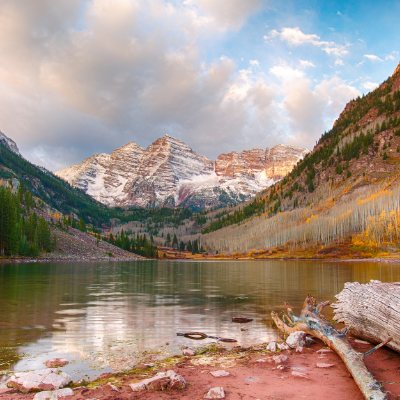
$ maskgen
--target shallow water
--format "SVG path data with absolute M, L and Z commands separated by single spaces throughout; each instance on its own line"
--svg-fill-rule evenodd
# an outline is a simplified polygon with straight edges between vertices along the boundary
M 45 360 L 56 356 L 67 358 L 72 363 L 62 369 L 72 375 L 73 379 L 94 377 L 103 372 L 129 367 L 144 359 L 149 361 L 172 354 L 180 354 L 180 345 L 201 346 L 214 340 L 195 341 L 176 336 L 177 332 L 201 331 L 209 335 L 236 339 L 240 345 L 270 341 L 277 338 L 277 331 L 271 326 L 270 311 L 282 309 L 284 301 L 288 301 L 298 311 L 308 293 L 314 295 L 318 301 L 331 300 L 342 290 L 345 282 L 354 281 L 364 283 L 372 279 L 390 282 L 400 281 L 400 264 L 354 262 L 350 263 L 314 261 L 269 261 L 194 262 L 142 261 L 129 262 L 8 264 L 0 266 L 0 369 L 28 370 L 42 368 Z M 254 318 L 249 324 L 234 324 L 231 319 L 236 316 Z M 328 306 L 324 311 L 328 317 L 333 316 Z

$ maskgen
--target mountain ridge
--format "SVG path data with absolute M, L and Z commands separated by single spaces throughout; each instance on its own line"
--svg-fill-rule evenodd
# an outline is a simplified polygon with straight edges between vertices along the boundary
M 183 142 L 166 134 L 144 149 L 133 141 L 115 150 L 109 155 L 105 153 L 93 155 L 82 162 L 54 173 L 74 186 L 79 188 L 107 206 L 136 207 L 184 206 L 195 210 L 236 203 L 250 198 L 286 175 L 293 167 L 310 150 L 288 145 L 278 145 L 271 149 L 264 150 L 256 148 L 239 153 L 233 152 L 219 155 L 215 162 L 198 154 Z

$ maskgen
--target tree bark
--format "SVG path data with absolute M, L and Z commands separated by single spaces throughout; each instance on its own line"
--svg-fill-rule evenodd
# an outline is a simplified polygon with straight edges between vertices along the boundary
M 286 303 L 288 313 L 283 315 L 283 322 L 275 312 L 271 312 L 272 318 L 279 329 L 286 333 L 291 333 L 297 331 L 303 331 L 310 335 L 317 337 L 338 354 L 344 362 L 364 396 L 368 400 L 382 400 L 387 398 L 381 387 L 366 367 L 363 361 L 363 355 L 355 350 L 348 342 L 345 335 L 338 331 L 329 323 L 325 321 L 320 313 L 323 307 L 329 304 L 329 301 L 324 302 L 317 304 L 314 297 L 308 296 L 304 304 L 300 317 L 295 316 L 289 304 Z
M 351 335 L 368 341 L 374 343 L 378 343 L 386 341 L 390 337 L 394 338 L 386 345 L 396 351 L 400 353 L 400 283 L 385 283 L 371 280 L 369 284 L 351 283 L 346 283 L 343 291 L 335 296 L 338 300 L 336 304 L 332 304 L 335 314 L 334 319 L 345 324 Z

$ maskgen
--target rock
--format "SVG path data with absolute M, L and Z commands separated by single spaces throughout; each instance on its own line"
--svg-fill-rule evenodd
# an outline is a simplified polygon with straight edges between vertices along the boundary
M 186 387 L 186 383 L 183 377 L 172 370 L 165 372 L 161 372 L 157 373 L 154 377 L 135 383 L 129 385 L 133 391 L 154 390 L 163 390 L 167 388 L 174 389 L 182 389 Z
M 163 390 L 167 388 L 170 382 L 170 378 L 166 376 L 166 373 L 160 372 L 162 373 L 157 373 L 154 377 L 141 381 L 145 386 L 147 390 Z
M 288 358 L 288 357 L 284 355 L 278 355 L 280 356 L 275 356 L 271 357 L 273 361 L 277 364 L 281 364 L 289 359 Z
M 276 352 L 277 348 L 277 346 L 276 342 L 272 342 L 268 344 L 267 349 L 268 350 L 272 352 Z
M 326 353 L 333 352 L 332 350 L 328 349 L 321 349 L 317 351 L 317 353 L 322 354 Z
M 54 400 L 71 396 L 75 396 L 73 390 L 69 388 L 64 388 L 66 389 L 61 389 L 53 391 L 43 391 L 38 393 L 34 396 L 33 400 Z
M 320 368 L 329 368 L 334 367 L 334 364 L 321 363 L 317 363 L 317 367 Z
M 298 347 L 304 347 L 306 342 L 306 333 L 302 331 L 298 331 L 290 334 L 286 341 L 287 345 L 292 348 L 294 349 Z
M 223 370 L 217 370 L 219 371 L 214 371 L 209 373 L 215 377 L 225 377 L 230 375 L 230 373 Z
M 117 387 L 111 384 L 109 384 L 107 385 L 111 387 L 110 388 L 114 391 L 118 392 L 119 390 Z
M 27 393 L 30 391 L 51 390 L 59 389 L 67 385 L 72 381 L 71 377 L 67 374 L 59 370 L 55 369 L 46 369 L 29 372 L 15 373 L 7 382 L 7 387 L 12 388 L 16 388 L 22 392 Z
M 257 362 L 261 363 L 270 362 L 270 358 L 261 358 L 263 359 L 259 359 L 254 362 Z
M 63 358 L 53 358 L 55 359 L 51 359 L 44 362 L 44 365 L 49 368 L 57 368 L 62 367 L 68 364 L 70 362 Z
M 302 372 L 296 371 L 292 371 L 292 375 L 298 377 L 309 379 L 307 375 L 308 374 L 306 374 Z
M 146 386 L 141 382 L 137 382 L 139 383 L 134 383 L 129 385 L 134 392 L 137 392 L 146 390 Z
M 276 368 L 276 369 L 284 371 L 282 370 L 286 370 L 286 367 L 283 365 L 278 365 Z
M 211 389 L 210 389 L 206 395 L 203 397 L 206 399 L 224 399 L 225 397 L 225 393 L 223 387 L 216 387 Z
M 183 377 L 172 370 L 168 370 L 166 374 L 169 379 L 170 379 L 169 386 L 170 389 L 183 389 L 186 387 L 186 383 L 184 378 Z
M 288 343 L 280 343 L 282 344 L 277 344 L 277 348 L 278 347 L 280 351 L 288 350 L 291 348 L 286 344 Z
M 183 350 L 182 354 L 185 356 L 195 356 L 195 352 L 191 349 L 186 349 L 184 350 Z

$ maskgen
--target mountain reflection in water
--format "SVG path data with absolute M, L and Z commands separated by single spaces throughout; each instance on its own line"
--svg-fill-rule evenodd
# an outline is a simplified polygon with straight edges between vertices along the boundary
M 73 362 L 64 369 L 76 379 L 84 376 L 93 377 L 104 371 L 125 369 L 143 359 L 152 360 L 172 354 L 181 354 L 180 345 L 201 346 L 214 340 L 195 341 L 177 336 L 177 332 L 199 331 L 209 335 L 237 339 L 239 346 L 270 341 L 277 338 L 277 332 L 271 325 L 270 312 L 282 308 L 286 300 L 296 309 L 301 307 L 307 294 L 313 294 L 318 300 L 334 300 L 334 296 L 342 290 L 345 282 L 354 281 L 364 283 L 372 279 L 390 282 L 400 281 L 400 264 L 356 262 L 290 261 L 267 261 L 206 262 L 158 261 L 79 263 L 41 263 L 0 265 L 0 369 L 28 370 L 42 368 L 45 360 L 55 356 L 62 356 Z M 246 325 L 232 323 L 232 317 L 246 317 L 254 320 Z M 324 311 L 328 317 L 333 316 L 328 306 Z

